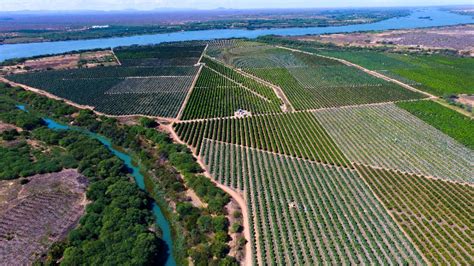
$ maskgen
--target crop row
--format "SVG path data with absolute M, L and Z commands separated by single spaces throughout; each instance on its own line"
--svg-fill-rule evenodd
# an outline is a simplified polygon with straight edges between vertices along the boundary
M 373 78 L 367 78 L 367 74 L 361 72 L 355 73 L 346 66 L 338 66 L 337 68 L 331 67 L 323 72 L 317 68 L 309 69 L 293 69 L 291 70 L 283 68 L 261 69 L 245 69 L 246 72 L 263 79 L 280 87 L 284 92 L 292 104 L 297 110 L 314 109 L 332 107 L 383 102 L 416 99 L 424 97 L 423 95 L 403 88 L 397 85 L 381 81 L 378 83 Z M 313 74 L 316 71 L 326 76 L 317 76 Z M 331 87 L 326 87 L 332 84 L 341 84 L 341 86 Z M 298 73 L 298 80 L 293 74 Z M 349 74 L 345 76 L 345 68 Z M 360 74 L 360 78 L 353 78 Z M 332 70 L 334 74 L 329 74 Z
M 434 265 L 474 265 L 474 238 L 473 230 L 474 204 L 473 206 L 474 190 L 472 186 L 464 185 L 407 174 L 403 174 L 399 172 L 375 169 L 369 167 L 357 166 L 357 169 L 383 203 L 422 252 L 430 263 Z
M 203 57 L 202 61 L 208 67 L 227 77 L 232 80 L 236 83 L 254 91 L 259 94 L 265 97 L 269 100 L 276 103 L 280 103 L 281 101 L 276 95 L 272 88 L 269 87 L 243 75 L 224 65 L 218 62 L 207 57 Z
M 92 79 L 115 78 L 137 77 L 158 76 L 195 76 L 199 67 L 194 66 L 172 67 L 131 67 L 113 66 L 111 67 L 101 67 L 82 69 L 60 70 L 34 73 L 30 73 L 23 75 L 10 76 L 10 77 L 27 80 L 32 79 Z
M 423 264 L 421 257 L 356 173 L 348 169 L 324 166 L 320 164 L 299 159 L 224 143 L 206 140 L 202 147 L 201 153 L 212 174 L 216 180 L 229 186 L 243 190 L 250 214 L 251 236 L 254 263 L 261 265 L 284 264 L 288 265 L 347 264 Z
M 228 117 L 233 116 L 238 109 L 242 109 L 251 112 L 252 114 L 273 113 L 281 112 L 278 102 L 271 101 L 249 89 L 243 87 L 239 84 L 212 70 L 206 66 L 202 70 L 184 110 L 182 120 L 201 118 Z
M 347 165 L 348 162 L 313 114 L 304 112 L 300 113 L 293 113 L 255 116 L 236 119 L 223 119 L 204 121 L 183 122 L 174 125 L 177 133 L 181 139 L 194 147 L 199 151 L 204 138 L 212 139 L 256 148 L 282 154 L 290 155 L 310 160 L 339 165 Z
M 469 148 L 474 150 L 474 124 L 471 118 L 456 111 L 443 106 L 442 105 L 432 101 L 418 101 L 414 102 L 403 102 L 397 103 L 397 106 L 406 110 L 417 117 L 451 137 L 463 144 Z
M 176 94 L 176 96 L 182 95 L 182 100 L 176 103 L 179 109 L 180 104 L 184 99 L 193 82 L 194 78 L 193 76 L 179 76 L 177 77 L 162 77 L 140 78 L 128 78 L 113 87 L 105 92 L 105 94 L 117 94 L 150 93 L 163 93 Z
M 473 183 L 474 179 L 472 168 L 474 157 L 474 152 L 404 110 L 397 107 L 393 104 L 382 104 L 384 105 L 364 106 L 343 108 L 322 110 L 315 112 L 316 116 L 350 161 L 367 165 L 391 169 L 396 169 L 406 172 Z

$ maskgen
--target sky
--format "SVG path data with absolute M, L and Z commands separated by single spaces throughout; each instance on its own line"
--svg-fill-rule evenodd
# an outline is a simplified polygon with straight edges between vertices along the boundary
M 117 10 L 130 9 L 147 10 L 161 8 L 191 8 L 198 9 L 231 8 L 239 9 L 252 8 L 307 8 L 330 7 L 378 7 L 401 6 L 417 6 L 474 4 L 474 0 L 361 0 L 261 0 L 0 0 L 0 11 L 37 10 Z

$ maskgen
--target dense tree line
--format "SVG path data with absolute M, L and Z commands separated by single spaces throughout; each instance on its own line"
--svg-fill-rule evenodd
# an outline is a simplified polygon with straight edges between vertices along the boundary
M 149 207 L 150 203 L 145 193 L 130 181 L 128 170 L 120 159 L 115 156 L 103 145 L 98 141 L 76 131 L 54 131 L 39 124 L 33 129 L 29 129 L 22 124 L 23 118 L 12 103 L 12 99 L 3 90 L 0 95 L 1 111 L 1 118 L 24 129 L 21 137 L 34 140 L 54 149 L 61 149 L 62 153 L 56 157 L 60 160 L 53 171 L 59 171 L 64 167 L 77 169 L 88 178 L 89 182 L 87 197 L 90 202 L 86 208 L 86 212 L 77 228 L 71 231 L 66 241 L 53 246 L 43 263 L 52 265 L 59 263 L 63 265 L 94 264 L 119 264 L 140 265 L 163 264 L 166 259 L 166 247 L 156 233 L 149 228 L 155 223 Z M 28 162 L 24 161 L 25 154 L 30 153 L 28 145 L 24 142 L 22 142 L 6 154 L 2 151 L 2 156 L 10 156 L 12 160 L 16 160 L 28 166 Z M 52 160 L 36 161 L 37 164 L 44 168 L 56 161 L 54 156 Z M 23 175 L 34 174 L 37 167 L 33 167 L 30 173 L 21 172 L 23 169 L 12 168 L 19 172 Z M 41 117 L 33 109 L 29 111 L 28 116 L 35 118 Z M 50 108 L 44 108 L 52 112 L 63 112 Z M 4 109 L 7 105 L 11 109 Z M 63 161 L 67 157 L 67 163 Z M 40 102 L 31 102 L 35 104 Z
M 236 259 L 227 255 L 230 249 L 227 243 L 230 239 L 228 232 L 229 223 L 225 215 L 225 206 L 230 200 L 229 196 L 207 179 L 199 175 L 202 170 L 190 151 L 186 146 L 173 143 L 167 134 L 160 132 L 155 129 L 158 124 L 153 120 L 146 118 L 140 119 L 140 124 L 132 126 L 126 126 L 119 123 L 116 119 L 95 115 L 92 111 L 74 109 L 61 102 L 53 100 L 54 109 L 49 104 L 50 99 L 16 88 L 11 88 L 4 93 L 15 101 L 23 103 L 29 108 L 61 122 L 74 125 L 105 136 L 111 140 L 113 144 L 126 150 L 140 166 L 146 176 L 151 175 L 153 190 L 158 202 L 163 194 L 167 199 L 177 202 L 175 214 L 170 210 L 166 211 L 170 216 L 175 237 L 174 242 L 175 246 L 174 251 L 178 263 L 186 263 L 189 256 L 196 265 L 220 264 L 225 265 L 237 265 Z M 99 260 L 99 256 L 87 253 L 92 249 L 97 250 L 103 249 L 104 253 L 115 253 L 104 246 L 115 247 L 111 243 L 106 244 L 109 237 L 119 241 L 124 240 L 120 232 L 124 232 L 121 227 L 107 227 L 110 231 L 102 236 L 103 230 L 92 230 L 97 216 L 108 214 L 116 209 L 111 200 L 104 196 L 96 199 L 88 208 L 88 213 L 81 221 L 82 226 L 71 234 L 69 243 L 75 243 L 75 247 L 68 247 L 64 255 L 69 258 L 74 258 L 83 263 L 107 263 L 112 261 Z M 117 169 L 117 174 L 123 173 L 123 169 L 117 168 L 115 163 L 105 158 L 96 161 L 86 156 L 89 144 L 83 143 L 74 149 L 74 154 L 84 155 L 85 165 L 93 165 L 93 168 L 86 168 L 81 170 L 101 177 L 109 169 Z M 185 201 L 184 192 L 187 187 L 193 188 L 207 204 L 208 208 L 197 208 Z M 95 182 L 105 187 L 114 182 L 107 177 L 103 177 Z M 98 239 L 90 242 L 90 235 L 108 237 L 102 241 Z M 97 193 L 104 195 L 109 195 L 107 189 L 100 189 Z M 116 251 L 119 258 L 126 248 Z M 98 185 L 92 184 L 89 191 L 94 191 Z M 57 253 L 58 245 L 51 250 Z M 78 260 L 82 256 L 87 260 Z M 196 227 L 198 220 L 201 225 Z M 109 204 L 104 207 L 103 202 Z M 118 216 L 114 219 L 121 220 Z M 92 197 L 91 192 L 87 195 Z

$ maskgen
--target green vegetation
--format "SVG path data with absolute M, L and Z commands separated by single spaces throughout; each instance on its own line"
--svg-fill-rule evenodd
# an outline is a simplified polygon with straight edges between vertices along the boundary
M 151 119 L 145 118 L 139 119 L 142 125 L 128 126 L 121 124 L 115 119 L 95 115 L 90 111 L 73 109 L 74 114 L 65 115 L 57 112 L 64 103 L 56 101 L 16 88 L 10 88 L 4 93 L 14 101 L 26 104 L 28 109 L 69 124 L 73 123 L 74 125 L 105 136 L 111 140 L 113 144 L 124 149 L 131 154 L 146 174 L 147 189 L 156 200 L 163 205 L 172 223 L 175 238 L 173 242 L 176 246 L 174 247 L 175 257 L 178 263 L 184 263 L 190 255 L 196 264 L 205 264 L 211 261 L 236 265 L 235 259 L 228 256 L 228 222 L 224 215 L 226 211 L 224 207 L 230 200 L 229 196 L 219 189 L 211 182 L 199 175 L 201 169 L 186 146 L 174 144 L 167 135 L 154 129 L 155 124 Z M 82 238 L 94 234 L 106 233 L 106 237 L 114 237 L 119 241 L 125 237 L 123 227 L 117 227 L 106 224 L 107 229 L 96 229 L 89 231 L 89 226 L 78 233 L 79 240 L 77 248 L 71 248 L 70 255 L 75 257 L 85 254 L 90 251 L 82 248 L 92 243 L 97 249 L 92 251 L 97 253 L 105 242 L 90 242 Z M 121 172 L 113 160 L 109 161 L 105 156 L 98 154 L 103 160 L 86 162 L 85 166 L 95 162 L 95 169 L 83 169 L 92 175 L 98 176 L 109 171 L 117 171 Z M 192 187 L 207 205 L 207 208 L 197 208 L 187 203 L 186 186 Z M 83 153 L 90 151 L 91 144 L 80 142 L 76 145 L 73 141 L 72 145 L 79 150 L 73 152 L 81 157 L 90 158 Z M 204 228 L 196 228 L 197 220 L 203 217 L 213 218 L 213 226 Z M 109 182 L 100 180 L 99 191 L 107 194 Z M 133 251 L 133 241 L 122 246 L 117 252 Z M 105 214 L 105 208 L 93 208 L 89 222 L 93 222 L 96 216 L 95 211 L 100 211 Z M 164 198 L 176 203 L 177 209 L 175 214 L 168 206 Z M 97 259 L 97 263 L 106 263 L 92 254 L 89 260 L 83 262 L 87 264 L 93 263 L 92 259 Z M 114 204 L 107 210 L 117 215 L 123 212 L 116 212 Z M 137 218 L 130 217 L 130 227 Z M 200 250 L 215 250 L 212 252 L 199 253 Z M 49 103 L 50 101 L 58 108 L 53 109 Z M 147 251 L 156 252 L 155 248 L 148 248 Z M 108 243 L 111 249 L 118 245 Z M 104 198 L 100 201 L 111 202 L 115 202 Z M 137 208 L 139 201 L 132 201 Z M 114 252 L 107 250 L 113 258 Z M 123 196 L 128 198 L 126 189 Z M 137 264 L 146 264 L 137 260 Z M 117 253 L 117 258 L 123 256 Z M 117 265 L 118 261 L 110 263 Z M 116 204 L 123 204 L 119 200 Z M 143 239 L 143 244 L 148 243 Z
M 395 169 L 406 172 L 454 181 L 474 183 L 474 177 L 472 173 L 472 165 L 474 161 L 474 152 L 408 112 L 399 108 L 394 104 L 382 104 L 384 105 L 360 106 L 346 108 L 319 110 L 314 113 L 320 122 L 337 144 L 351 162 L 388 169 Z
M 292 40 L 272 36 L 268 36 L 258 39 L 267 43 L 283 45 L 300 49 L 318 54 L 330 56 L 347 60 L 351 62 L 394 78 L 420 89 L 438 96 L 444 96 L 452 94 L 474 94 L 474 80 L 470 77 L 474 76 L 474 59 L 469 57 L 462 57 L 446 55 L 403 54 L 377 49 L 370 49 L 347 47 L 338 47 L 334 45 L 315 42 L 308 42 Z
M 34 29 L 30 29 L 32 22 L 28 21 L 24 24 L 21 18 L 15 18 L 15 28 L 23 27 L 17 31 L 6 30 L 10 34 L 3 35 L 0 39 L 0 44 L 21 43 L 48 41 L 61 41 L 85 39 L 105 38 L 152 34 L 161 34 L 175 32 L 220 29 L 246 29 L 250 30 L 276 28 L 311 27 L 321 27 L 375 22 L 391 18 L 409 15 L 409 9 L 343 9 L 333 10 L 302 10 L 286 12 L 275 10 L 270 12 L 250 11 L 246 14 L 240 11 L 234 12 L 227 10 L 223 12 L 195 11 L 179 11 L 172 15 L 160 12 L 145 14 L 141 12 L 134 14 L 130 13 L 108 14 L 98 14 L 94 16 L 105 16 L 110 18 L 102 21 L 109 26 L 102 28 L 92 27 L 88 24 L 84 24 L 84 19 L 79 16 L 79 20 L 74 14 L 66 16 L 62 24 L 66 25 L 65 29 L 55 29 L 57 25 L 56 19 L 48 25 Z M 10 27 L 7 23 L 10 18 L 6 18 L 4 23 L 7 28 Z M 117 21 L 122 21 L 118 25 Z
M 203 68 L 184 110 L 182 120 L 201 118 L 226 117 L 233 116 L 238 109 L 243 109 L 257 114 L 266 113 L 276 113 L 280 111 L 278 102 L 271 102 L 266 98 L 230 79 L 215 72 L 207 66 Z
M 271 101 L 277 103 L 282 102 L 276 95 L 272 88 L 256 81 L 251 78 L 245 76 L 231 68 L 226 66 L 219 62 L 208 57 L 203 57 L 202 62 L 208 67 L 217 72 L 230 79 L 236 83 L 249 89 L 261 95 Z
M 405 55 L 372 51 L 321 51 L 320 53 L 345 59 L 354 63 L 359 64 L 372 70 L 380 71 L 382 74 L 386 72 L 400 76 L 415 83 L 414 86 L 420 89 L 434 94 L 438 96 L 443 96 L 449 94 L 459 94 L 463 93 L 474 94 L 474 82 L 470 77 L 474 75 L 474 60 L 471 58 L 461 58 L 452 56 L 434 55 Z
M 401 107 L 422 120 L 453 138 L 461 143 L 474 150 L 474 123 L 472 119 L 455 111 L 445 107 L 437 103 L 430 101 L 418 101 L 416 102 L 403 102 L 397 103 L 397 106 Z
M 242 41 L 236 41 L 211 44 L 210 53 L 220 60 L 239 68 L 248 73 L 280 87 L 297 110 L 304 110 L 360 104 L 384 102 L 422 98 L 422 95 L 368 74 L 354 67 L 347 66 L 335 60 L 308 54 L 265 45 L 261 43 L 246 43 Z
M 33 151 L 24 141 L 5 152 L 3 145 L 1 163 L 11 163 L 8 169 L 11 176 L 24 176 L 46 172 L 59 171 L 64 168 L 76 168 L 89 179 L 87 198 L 91 203 L 87 206 L 85 215 L 80 221 L 80 226 L 71 231 L 65 244 L 50 254 L 48 263 L 55 263 L 62 257 L 61 264 L 65 265 L 90 264 L 119 264 L 123 263 L 137 265 L 160 263 L 166 258 L 164 246 L 156 233 L 149 230 L 150 225 L 154 224 L 153 216 L 148 208 L 149 202 L 148 198 L 130 181 L 125 167 L 120 159 L 116 157 L 98 141 L 90 138 L 81 133 L 72 131 L 53 131 L 43 126 L 39 126 L 34 129 L 24 129 L 21 137 L 45 147 L 43 151 Z M 0 96 L 2 117 L 14 117 L 18 112 L 15 106 L 16 97 L 23 97 L 30 94 L 31 98 L 48 100 L 14 88 L 3 88 Z M 28 116 L 39 118 L 41 114 L 33 110 L 29 110 Z M 35 101 L 32 105 L 41 106 L 40 101 Z M 32 155 L 36 158 L 33 162 L 28 158 Z M 46 110 L 50 110 L 51 106 L 47 106 Z M 10 121 L 17 122 L 18 118 Z
M 165 44 L 156 46 L 134 46 L 126 48 L 117 48 L 116 53 L 121 62 L 121 66 L 36 72 L 8 76 L 7 78 L 15 82 L 23 84 L 40 89 L 82 105 L 94 106 L 96 110 L 107 114 L 120 115 L 138 114 L 168 117 L 176 117 L 197 73 L 199 67 L 195 66 L 204 48 L 202 45 L 184 44 L 178 45 Z
M 474 251 L 472 244 L 474 240 L 472 233 L 474 226 L 472 218 L 474 214 L 472 203 L 474 195 L 474 188 L 471 186 L 431 179 L 420 176 L 400 173 L 400 172 L 357 166 L 358 170 L 369 185 L 385 206 L 411 238 L 416 246 L 422 251 L 429 263 L 434 265 L 445 264 L 473 265 L 474 261 L 472 255 Z
M 327 166 L 301 159 L 205 139 L 201 153 L 215 179 L 221 183 L 243 192 L 251 215 L 250 228 L 253 253 L 260 252 L 253 264 L 268 265 L 283 263 L 289 265 L 346 264 L 423 264 L 421 257 L 357 174 L 352 170 Z
M 200 151 L 204 139 L 211 139 L 255 148 L 321 162 L 339 165 L 348 165 L 348 161 L 313 115 L 310 113 L 302 112 L 300 113 L 294 113 L 273 115 L 255 116 L 238 119 L 224 119 L 193 122 L 186 122 L 178 123 L 174 125 L 176 131 L 182 140 L 186 142 Z
M 28 144 L 20 137 L 20 142 L 12 144 L 12 146 L 0 146 L 0 180 L 31 176 L 31 175 L 38 174 L 57 172 L 65 168 L 72 168 L 77 167 L 77 164 L 72 157 L 59 147 L 34 147 Z

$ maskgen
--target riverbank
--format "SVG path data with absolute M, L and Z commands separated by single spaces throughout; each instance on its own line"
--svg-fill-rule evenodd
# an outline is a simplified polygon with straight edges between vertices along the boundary
M 65 41 L 38 43 L 0 45 L 0 61 L 15 58 L 19 58 L 35 56 L 47 54 L 56 54 L 71 51 L 134 45 L 157 44 L 163 42 L 185 41 L 198 40 L 208 40 L 228 38 L 255 38 L 266 35 L 280 35 L 291 36 L 313 34 L 342 33 L 379 30 L 406 29 L 421 28 L 474 23 L 474 18 L 467 16 L 453 13 L 435 8 L 422 8 L 414 10 L 410 16 L 393 18 L 372 23 L 347 25 L 340 26 L 298 28 L 279 28 L 250 30 L 236 29 L 224 29 L 193 31 L 184 31 L 171 33 L 143 35 L 137 36 L 100 39 Z M 431 20 L 419 19 L 427 16 L 431 17 Z

